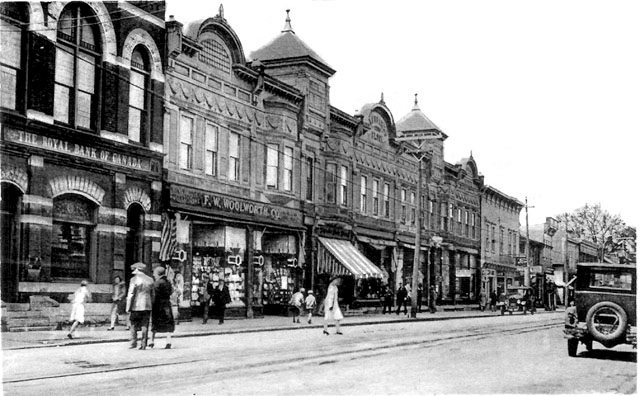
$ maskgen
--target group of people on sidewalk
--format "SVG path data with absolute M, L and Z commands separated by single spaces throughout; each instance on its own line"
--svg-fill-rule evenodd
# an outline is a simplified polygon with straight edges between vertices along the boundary
M 126 303 L 125 312 L 129 314 L 126 328 L 130 330 L 130 349 L 137 348 L 138 331 L 141 331 L 141 343 L 139 349 L 154 348 L 156 333 L 167 333 L 165 349 L 171 349 L 171 337 L 175 329 L 175 322 L 172 305 L 173 287 L 171 283 L 167 278 L 165 267 L 159 266 L 153 270 L 153 278 L 145 273 L 146 267 L 144 263 L 138 262 L 131 266 L 132 275 L 125 301 L 124 283 L 119 275 L 115 275 L 112 290 L 111 326 L 107 330 L 113 330 L 123 303 Z M 72 299 L 73 304 L 70 319 L 72 323 L 71 329 L 67 335 L 70 339 L 74 337 L 77 326 L 85 321 L 84 304 L 91 301 L 91 293 L 88 289 L 87 282 L 83 280 L 79 289 L 73 294 Z M 149 342 L 148 338 L 149 329 L 151 333 L 151 338 Z
M 396 314 L 399 315 L 402 308 L 404 309 L 404 314 L 407 315 L 408 311 L 407 306 L 411 305 L 411 296 L 410 289 L 408 284 L 401 284 L 396 293 Z M 382 299 L 383 299 L 383 307 L 382 314 L 388 313 L 391 314 L 394 306 L 394 296 L 393 292 L 389 286 L 386 286 L 384 292 Z M 437 296 L 437 289 L 432 285 L 429 289 L 429 299 L 428 304 L 430 313 L 434 313 L 437 312 L 436 302 Z M 417 293 L 417 312 L 422 312 L 423 289 L 422 284 L 419 283 Z

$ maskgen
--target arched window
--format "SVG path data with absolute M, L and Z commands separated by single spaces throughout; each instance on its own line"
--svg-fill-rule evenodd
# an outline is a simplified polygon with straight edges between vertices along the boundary
M 146 143 L 148 135 L 147 131 L 149 126 L 149 105 L 150 101 L 149 94 L 150 62 L 148 53 L 143 46 L 137 46 L 134 50 L 131 57 L 131 67 L 129 97 L 129 113 L 128 132 L 129 140 L 133 142 Z
M 81 278 L 88 279 L 90 275 L 90 267 L 93 248 L 93 233 L 95 226 L 95 219 L 96 205 L 82 196 L 74 194 L 64 194 L 54 199 L 53 206 L 52 248 L 51 265 L 51 276 L 61 278 Z
M 2 45 L 0 45 L 0 106 L 5 109 L 16 110 L 21 108 L 21 98 L 18 94 L 21 83 L 23 73 L 22 68 L 22 51 L 23 31 L 28 22 L 26 5 L 13 2 L 2 2 L 0 5 L 0 30 L 2 38 Z
M 55 75 L 54 120 L 78 128 L 95 129 L 97 122 L 97 97 L 98 66 L 100 62 L 100 39 L 97 21 L 86 5 L 75 3 L 65 8 L 58 21 Z
M 231 58 L 228 50 L 224 44 L 218 40 L 214 39 L 206 39 L 201 42 L 203 48 L 199 55 L 199 60 L 204 63 L 209 65 L 225 73 L 229 74 L 231 71 Z

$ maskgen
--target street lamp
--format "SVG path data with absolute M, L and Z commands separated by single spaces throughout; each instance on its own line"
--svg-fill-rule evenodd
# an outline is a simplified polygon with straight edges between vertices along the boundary
M 416 319 L 418 301 L 417 300 L 418 279 L 420 262 L 420 250 L 421 232 L 423 220 L 421 204 L 422 202 L 421 196 L 422 178 L 423 169 L 422 165 L 425 158 L 431 159 L 433 153 L 425 147 L 428 141 L 443 139 L 442 134 L 436 130 L 427 130 L 425 131 L 413 131 L 403 133 L 403 136 L 395 139 L 398 142 L 410 142 L 416 145 L 415 147 L 406 151 L 414 156 L 418 162 L 418 180 L 416 193 L 417 197 L 417 219 L 415 236 L 414 259 L 412 275 L 411 298 L 411 317 Z M 427 258 L 426 290 L 429 291 L 429 262 Z M 429 186 L 427 181 L 426 188 L 426 192 L 427 198 L 429 193 Z

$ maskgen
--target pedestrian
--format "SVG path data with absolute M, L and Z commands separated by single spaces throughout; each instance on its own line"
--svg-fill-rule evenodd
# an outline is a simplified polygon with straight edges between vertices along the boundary
M 212 297 L 214 293 L 215 288 L 212 279 L 206 274 L 202 277 L 205 284 L 203 288 L 202 302 L 203 308 L 203 325 L 207 323 L 209 318 L 209 312 L 212 301 Z
M 141 330 L 141 341 L 140 350 L 146 349 L 148 336 L 148 332 L 154 294 L 154 282 L 152 278 L 144 273 L 146 266 L 144 263 L 138 262 L 131 266 L 133 276 L 130 282 L 127 297 L 126 310 L 130 315 L 129 319 L 130 325 L 130 344 L 129 349 L 133 349 L 137 347 L 137 332 Z
M 490 310 L 493 312 L 496 312 L 497 296 L 497 295 L 494 289 L 490 292 L 489 299 Z
M 480 311 L 484 311 L 487 303 L 487 297 L 486 293 L 484 289 L 481 289 L 479 296 L 479 307 Z
M 125 294 L 126 296 L 125 284 L 122 279 L 119 275 L 115 275 L 113 279 L 112 288 L 112 297 L 111 316 L 110 327 L 106 330 L 114 330 L 115 323 L 118 319 L 118 315 L 124 313 L 123 304 L 125 301 Z
M 292 314 L 293 318 L 293 323 L 300 323 L 299 317 L 300 317 L 304 302 L 304 295 L 305 289 L 301 287 L 297 292 L 292 295 L 289 301 L 290 310 Z
M 402 283 L 398 289 L 396 296 L 396 303 L 397 305 L 396 314 L 399 315 L 402 306 L 404 306 L 404 315 L 408 314 L 407 307 L 407 299 L 408 295 L 407 290 L 403 284 Z
M 438 295 L 435 285 L 431 285 L 430 288 L 429 295 L 430 293 L 430 298 L 429 305 L 430 313 L 434 314 L 437 310 L 436 304 L 436 300 Z
M 316 299 L 314 295 L 312 290 L 309 290 L 307 296 L 305 300 L 305 307 L 308 314 L 308 324 L 312 324 L 312 320 L 313 312 L 316 306 Z
M 71 340 L 74 336 L 74 332 L 79 324 L 83 324 L 85 320 L 85 303 L 90 302 L 91 300 L 91 292 L 89 291 L 87 286 L 88 284 L 86 280 L 82 280 L 80 286 L 74 293 L 72 299 L 72 312 L 71 310 L 70 320 L 72 323 L 70 330 L 67 336 Z
M 171 284 L 167 279 L 164 267 L 159 266 L 154 269 L 153 275 L 155 279 L 154 288 L 154 298 L 152 306 L 152 325 L 151 340 L 149 344 L 150 349 L 154 347 L 156 333 L 167 333 L 165 349 L 171 349 L 171 339 L 172 335 L 175 330 L 175 325 L 171 302 L 172 288 Z
M 218 283 L 218 287 L 212 291 L 212 300 L 214 307 L 214 316 L 219 319 L 219 325 L 224 324 L 224 319 L 226 304 L 230 303 L 231 299 L 229 291 L 223 279 L 220 279 Z
M 179 325 L 179 308 L 183 299 L 183 295 L 184 279 L 179 269 L 176 269 L 172 281 L 172 286 L 173 290 L 172 299 L 172 312 L 174 317 L 175 325 Z
M 344 334 L 340 330 L 340 321 L 344 318 L 339 305 L 338 287 L 342 284 L 342 279 L 338 277 L 330 282 L 324 301 L 324 319 L 323 334 L 329 335 L 328 326 L 330 320 L 335 320 L 336 334 L 340 335 Z
M 385 287 L 383 299 L 383 309 L 382 313 L 384 314 L 388 311 L 389 314 L 391 314 L 393 309 L 393 293 L 390 287 L 387 285 Z
M 571 329 L 575 328 L 578 322 L 577 313 L 577 311 L 575 306 L 575 302 L 574 298 L 569 300 L 569 305 L 566 310 L 565 315 L 565 328 L 570 329 Z
M 419 313 L 421 312 L 421 308 L 423 295 L 423 288 L 422 283 L 420 283 L 418 284 L 417 295 L 417 312 Z

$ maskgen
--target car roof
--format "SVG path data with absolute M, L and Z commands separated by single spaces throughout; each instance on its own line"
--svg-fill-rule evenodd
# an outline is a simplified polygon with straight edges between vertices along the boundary
M 636 267 L 636 263 L 626 264 L 620 264 L 604 263 L 600 262 L 598 263 L 591 262 L 587 263 L 577 263 L 577 266 L 582 267 L 593 267 L 606 268 L 627 269 L 631 268 L 635 269 Z

